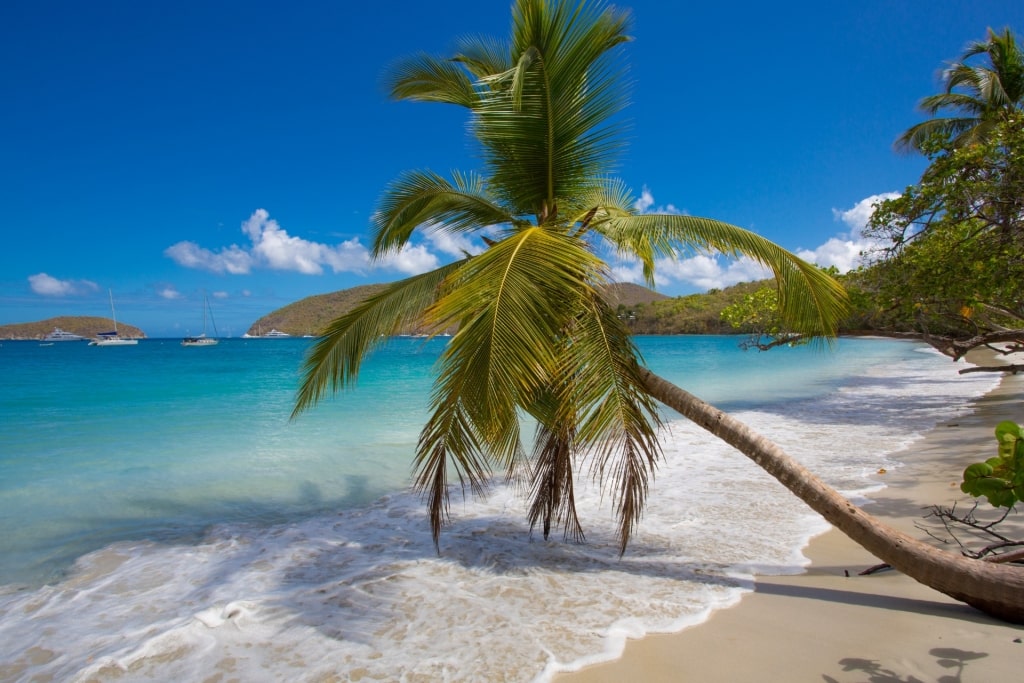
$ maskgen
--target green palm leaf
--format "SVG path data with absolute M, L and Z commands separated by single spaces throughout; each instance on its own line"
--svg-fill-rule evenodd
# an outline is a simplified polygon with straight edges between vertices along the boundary
M 433 271 L 391 284 L 383 291 L 369 298 L 351 311 L 331 322 L 323 334 L 313 345 L 305 358 L 300 386 L 292 413 L 293 419 L 325 397 L 355 383 L 363 360 L 374 349 L 402 328 L 422 319 L 424 311 L 436 300 L 440 286 L 447 274 L 457 269 L 461 264 L 457 262 Z
M 564 235 L 534 227 L 512 233 L 481 255 L 463 262 L 447 279 L 443 294 L 425 315 L 437 327 L 457 325 L 459 329 L 440 358 L 438 376 L 432 401 L 432 412 L 417 449 L 415 481 L 428 497 L 428 511 L 435 542 L 447 513 L 449 468 L 476 492 L 484 490 L 490 462 L 512 474 L 521 460 L 522 450 L 519 429 L 520 410 L 527 408 L 549 387 L 558 364 L 559 336 L 572 312 L 571 303 L 561 296 L 564 292 L 589 291 L 588 279 L 598 263 L 582 244 Z
M 847 308 L 847 297 L 844 289 L 820 269 L 802 260 L 776 244 L 754 233 L 721 221 L 690 216 L 645 214 L 610 219 L 595 226 L 596 230 L 623 251 L 674 257 L 687 250 L 715 251 L 730 256 L 746 256 L 772 270 L 778 287 L 780 311 L 787 326 L 803 334 L 833 336 Z
M 475 106 L 478 99 L 474 83 L 456 61 L 448 59 L 439 59 L 423 53 L 399 62 L 392 67 L 385 85 L 393 98 L 415 101 L 436 102 L 455 104 L 470 108 Z
M 512 222 L 516 219 L 489 196 L 482 178 L 475 174 L 454 174 L 451 182 L 429 171 L 408 171 L 391 184 L 382 198 L 372 220 L 375 235 L 372 253 L 376 257 L 395 252 L 405 245 L 417 228 L 427 227 L 454 232 L 477 230 L 488 225 Z

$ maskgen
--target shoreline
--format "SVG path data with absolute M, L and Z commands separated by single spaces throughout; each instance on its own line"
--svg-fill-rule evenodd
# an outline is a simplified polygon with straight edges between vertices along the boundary
M 1019 676 L 1024 655 L 1024 627 L 1000 622 L 891 570 L 861 577 L 859 573 L 880 561 L 834 529 L 812 538 L 802 552 L 811 561 L 801 575 L 757 575 L 754 589 L 734 606 L 714 611 L 706 621 L 672 634 L 656 634 L 628 641 L 620 658 L 553 677 L 554 683 L 610 683 L 633 679 L 651 683 L 686 681 L 825 681 L 829 683 L 851 683 L 862 681 L 1012 680 Z M 881 476 L 886 487 L 872 494 L 864 510 L 897 528 L 923 539 L 927 534 L 915 526 L 934 504 L 946 505 L 967 498 L 958 488 L 964 466 L 991 456 L 995 448 L 993 429 L 1000 420 L 1023 421 L 1024 376 L 1007 375 L 990 392 L 973 400 L 970 412 L 940 423 L 904 451 L 903 466 Z M 980 351 L 968 359 L 976 365 L 991 363 L 994 355 Z M 1024 537 L 1024 521 L 1017 519 L 1015 537 Z

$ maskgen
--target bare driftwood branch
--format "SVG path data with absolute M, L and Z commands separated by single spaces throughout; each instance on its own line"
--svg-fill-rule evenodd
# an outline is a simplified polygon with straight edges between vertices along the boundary
M 1013 374 L 1024 371 L 1024 365 L 1016 364 L 1008 364 L 1010 365 L 988 366 L 978 366 L 962 369 L 957 372 L 960 374 L 964 374 L 980 372 L 1007 372 Z
M 961 515 L 957 515 L 955 502 L 951 508 L 932 506 L 932 511 L 924 517 L 936 517 L 941 521 L 949 537 L 945 538 L 920 525 L 915 525 L 932 538 L 942 543 L 950 543 L 950 539 L 959 546 L 963 555 L 986 562 L 999 564 L 1020 563 L 1024 564 L 1024 540 L 1013 540 L 997 531 L 995 527 L 1006 519 L 1014 508 L 1007 508 L 1000 517 L 991 521 L 981 521 L 976 516 L 978 505 L 976 500 L 969 511 Z M 956 534 L 963 526 L 970 532 L 992 537 L 997 540 L 977 551 L 969 549 Z M 862 570 L 858 575 L 866 576 L 893 568 L 888 563 L 881 563 Z M 1007 548 L 1019 548 L 1016 550 L 1006 551 Z
M 1015 508 L 1008 508 L 996 519 L 989 521 L 980 520 L 976 515 L 978 504 L 976 500 L 966 513 L 958 514 L 955 502 L 952 507 L 933 506 L 931 511 L 925 518 L 934 517 L 940 520 L 949 536 L 960 546 L 962 553 L 966 556 L 993 562 L 1016 562 L 1024 559 L 1024 551 L 1000 552 L 1008 548 L 1024 547 L 1024 540 L 1011 539 L 995 528 L 1006 519 Z M 978 550 L 971 550 L 961 541 L 958 532 L 986 536 L 996 541 Z M 944 542 L 948 541 L 924 529 L 930 536 Z

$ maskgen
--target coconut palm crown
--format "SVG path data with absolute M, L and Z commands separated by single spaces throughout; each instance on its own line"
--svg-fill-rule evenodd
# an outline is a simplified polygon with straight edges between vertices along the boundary
M 626 328 L 600 294 L 611 276 L 607 258 L 635 259 L 652 287 L 658 260 L 703 251 L 753 258 L 774 272 L 785 318 L 791 329 L 817 335 L 832 335 L 845 308 L 845 292 L 829 276 L 768 240 L 736 226 L 706 218 L 638 213 L 628 189 L 609 174 L 623 145 L 621 124 L 626 92 L 621 65 L 629 14 L 596 1 L 517 0 L 513 6 L 510 39 L 464 38 L 450 58 L 416 55 L 393 66 L 386 83 L 394 99 L 455 104 L 468 109 L 471 131 L 482 153 L 483 172 L 442 176 L 426 170 L 406 171 L 385 190 L 372 221 L 374 258 L 386 257 L 406 247 L 416 231 L 441 231 L 478 241 L 481 248 L 433 271 L 396 282 L 329 325 L 307 355 L 294 415 L 353 383 L 367 354 L 390 335 L 414 325 L 431 333 L 457 329 L 439 360 L 428 419 L 421 433 L 414 459 L 414 483 L 425 495 L 435 546 L 448 515 L 450 486 L 482 494 L 497 471 L 522 483 L 530 496 L 529 521 L 547 537 L 553 525 L 575 540 L 584 534 L 574 506 L 574 484 L 582 467 L 611 492 L 623 553 L 639 519 L 659 457 L 657 405 L 647 391 L 639 355 Z M 520 417 L 528 414 L 538 425 L 530 448 L 525 447 Z
M 1000 34 L 989 28 L 987 40 L 969 43 L 959 61 L 952 63 L 942 72 L 946 91 L 923 98 L 919 104 L 920 109 L 934 117 L 910 128 L 897 139 L 896 148 L 905 151 L 923 151 L 928 140 L 937 135 L 950 139 L 959 147 L 984 139 L 1009 113 L 1024 109 L 1024 54 L 1009 28 L 1005 28 Z M 935 116 L 943 111 L 952 112 L 953 116 L 945 117 Z M 975 64 L 972 60 L 977 57 L 988 60 Z

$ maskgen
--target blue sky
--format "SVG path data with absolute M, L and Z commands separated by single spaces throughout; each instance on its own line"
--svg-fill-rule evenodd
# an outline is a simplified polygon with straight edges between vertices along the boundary
M 119 318 L 157 337 L 197 332 L 202 324 L 202 293 L 209 293 L 220 333 L 240 336 L 259 316 L 306 296 L 403 277 L 452 259 L 453 245 L 421 239 L 401 257 L 380 265 L 367 262 L 368 220 L 383 187 L 405 169 L 478 169 L 463 110 L 437 105 L 389 102 L 379 79 L 389 62 L 419 50 L 447 55 L 456 37 L 467 34 L 507 35 L 509 0 L 361 3 L 292 0 L 288 2 L 7 0 L 0 9 L 0 191 L 4 237 L 0 257 L 0 324 L 33 321 L 60 315 L 109 315 L 108 288 L 113 290 Z M 892 151 L 894 137 L 922 118 L 915 104 L 940 89 L 939 70 L 992 27 L 1024 28 L 1024 4 L 1018 0 L 931 0 L 789 3 L 678 3 L 636 0 L 619 3 L 634 13 L 633 38 L 626 51 L 632 82 L 630 143 L 617 172 L 647 208 L 712 217 L 746 227 L 820 263 L 849 267 L 859 248 L 859 230 L 872 198 L 899 191 L 919 178 L 925 161 Z M 748 265 L 696 258 L 662 266 L 658 290 L 674 296 L 756 277 Z M 620 277 L 632 277 L 631 264 L 620 264 Z

